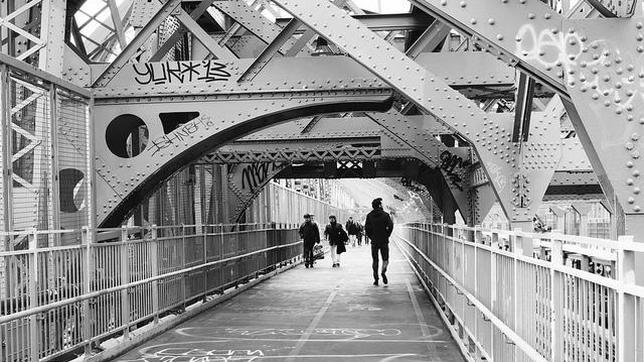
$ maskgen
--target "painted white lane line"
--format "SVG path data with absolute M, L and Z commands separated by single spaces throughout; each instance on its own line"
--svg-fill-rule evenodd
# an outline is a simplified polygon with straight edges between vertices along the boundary
M 420 326 L 421 330 L 422 336 L 425 337 L 429 336 L 430 334 L 429 330 L 426 324 L 424 316 L 420 307 L 417 299 L 410 283 L 409 280 L 405 280 L 405 282 L 410 298 L 413 308 Z
M 302 337 L 298 341 L 295 347 L 289 355 L 294 356 L 298 355 L 306 342 L 310 337 L 315 329 L 330 306 L 333 300 L 338 293 L 344 280 L 341 280 L 331 293 L 306 330 Z M 294 360 L 294 357 L 291 357 L 285 360 L 289 362 Z

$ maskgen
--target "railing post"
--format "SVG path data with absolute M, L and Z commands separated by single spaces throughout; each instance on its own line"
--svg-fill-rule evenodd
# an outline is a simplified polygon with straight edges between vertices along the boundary
M 551 361 L 561 361 L 563 357 L 563 312 L 562 308 L 563 302 L 563 289 L 564 287 L 562 274 L 557 272 L 556 268 L 564 264 L 563 255 L 563 248 L 562 241 L 555 238 L 557 236 L 553 235 L 551 242 L 552 247 L 551 252 L 551 264 L 550 268 L 551 288 L 552 294 L 550 302 L 550 306 L 553 313 L 553 318 L 551 318 Z
M 83 264 L 83 279 L 82 294 L 87 294 L 91 292 L 92 267 L 91 269 L 92 252 L 91 245 L 93 240 L 92 236 L 92 232 L 88 227 L 84 226 L 82 229 L 82 244 L 85 250 Z M 92 337 L 91 332 L 91 320 L 92 320 L 90 308 L 90 299 L 84 299 L 82 303 L 82 312 L 81 319 L 83 340 L 85 344 L 84 349 L 86 355 L 91 352 L 91 341 Z
M 159 271 L 158 244 L 158 232 L 157 225 L 153 224 L 150 231 L 151 235 L 151 238 L 149 246 L 149 252 L 151 267 L 151 274 L 153 278 L 159 275 Z M 154 324 L 158 324 L 159 316 L 159 281 L 155 279 L 152 282 L 152 303 L 154 318 Z
M 497 302 L 497 292 L 496 288 L 497 284 L 497 252 L 494 248 L 499 249 L 499 237 L 498 232 L 494 231 L 492 233 L 491 247 L 490 258 L 490 310 L 495 316 L 499 317 L 496 306 Z M 494 326 L 490 330 L 490 349 L 489 354 L 493 360 L 495 357 L 495 339 Z
M 186 241 L 185 236 L 186 232 L 186 228 L 183 223 L 181 226 L 182 233 L 181 231 L 181 268 L 183 271 L 186 267 Z M 181 273 L 182 297 L 182 311 L 185 311 L 186 305 L 186 299 L 187 277 L 186 273 Z
M 618 297 L 617 312 L 618 317 L 617 336 L 617 360 L 622 361 L 635 361 L 636 355 L 636 321 L 634 317 L 637 315 L 636 305 L 636 301 L 634 296 L 626 294 L 624 290 L 626 286 L 635 284 L 635 253 L 630 250 L 624 250 L 624 248 L 619 248 L 617 262 Z M 620 236 L 618 240 L 620 243 L 633 242 L 634 240 L 633 236 Z
M 121 285 L 126 285 L 130 282 L 128 263 L 129 265 L 128 244 L 128 230 L 126 226 L 122 226 L 121 231 L 120 259 L 121 273 Z M 121 299 L 122 321 L 125 328 L 123 333 L 124 339 L 129 339 L 130 306 L 129 301 L 129 288 L 125 288 L 121 290 Z
M 34 308 L 38 306 L 38 295 L 37 291 L 38 275 L 38 254 L 36 229 L 32 228 L 29 233 L 28 237 L 29 249 L 31 252 L 29 255 L 29 261 L 30 265 L 29 272 L 29 309 Z M 38 328 L 38 313 L 31 315 L 29 319 L 30 325 L 29 324 L 30 358 L 33 361 L 39 361 L 39 348 L 40 344 L 38 338 L 40 328 Z
M 202 270 L 203 278 L 202 277 L 203 283 L 203 302 L 206 302 L 207 298 L 208 283 L 207 276 L 208 274 L 207 269 L 204 265 L 207 263 L 207 244 L 208 226 L 206 225 L 201 226 L 202 230 L 203 238 L 203 255 L 202 266 L 204 266 L 201 270 Z

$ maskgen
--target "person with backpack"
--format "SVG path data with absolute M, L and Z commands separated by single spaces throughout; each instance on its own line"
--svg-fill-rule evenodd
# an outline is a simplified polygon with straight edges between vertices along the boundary
M 313 249 L 315 244 L 320 243 L 320 239 L 319 230 L 317 225 L 312 219 L 311 215 L 307 213 L 303 215 L 305 222 L 300 225 L 299 232 L 300 236 L 303 240 L 304 255 L 303 255 L 306 268 L 313 267 L 314 262 Z
M 381 274 L 384 285 L 389 283 L 386 274 L 388 265 L 389 253 L 389 238 L 393 230 L 393 222 L 389 214 L 383 210 L 382 202 L 382 198 L 377 198 L 372 201 L 372 210 L 367 216 L 365 224 L 365 230 L 366 234 L 371 240 L 372 267 L 374 280 L 374 285 L 378 286 L 379 279 L 378 274 L 378 265 L 379 263 L 378 256 L 379 251 L 383 261 Z
M 336 217 L 333 215 L 329 215 L 329 223 L 326 227 L 324 233 L 325 237 L 328 241 L 330 245 L 331 251 L 331 256 L 333 264 L 332 267 L 340 267 L 340 254 L 346 251 L 345 243 L 348 239 L 347 233 L 343 229 L 341 224 L 337 223 Z

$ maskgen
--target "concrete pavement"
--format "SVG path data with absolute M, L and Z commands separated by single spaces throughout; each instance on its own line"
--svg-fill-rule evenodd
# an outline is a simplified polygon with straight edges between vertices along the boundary
M 317 262 L 314 268 L 308 270 L 302 265 L 281 274 L 211 309 L 120 357 L 118 361 L 178 362 L 247 361 L 463 361 L 460 351 L 443 324 L 400 251 L 392 243 L 388 275 L 389 285 L 372 286 L 370 246 L 351 248 L 342 256 L 341 268 L 331 268 L 330 256 Z

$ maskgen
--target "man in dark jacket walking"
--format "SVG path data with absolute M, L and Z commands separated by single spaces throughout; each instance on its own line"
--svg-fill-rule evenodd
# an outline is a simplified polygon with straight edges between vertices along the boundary
M 373 284 L 377 286 L 379 281 L 378 272 L 378 254 L 379 250 L 383 261 L 381 274 L 384 285 L 388 283 L 386 272 L 388 264 L 389 254 L 389 238 L 393 230 L 393 222 L 389 214 L 383 210 L 382 203 L 382 198 L 377 198 L 372 201 L 372 210 L 367 216 L 365 224 L 365 233 L 371 240 L 372 265 L 374 280 Z
M 320 238 L 319 231 L 318 227 L 316 223 L 311 220 L 311 215 L 307 213 L 304 216 L 305 222 L 300 226 L 299 233 L 303 241 L 305 268 L 313 267 L 314 260 L 313 257 L 313 248 L 315 243 L 320 243 Z

